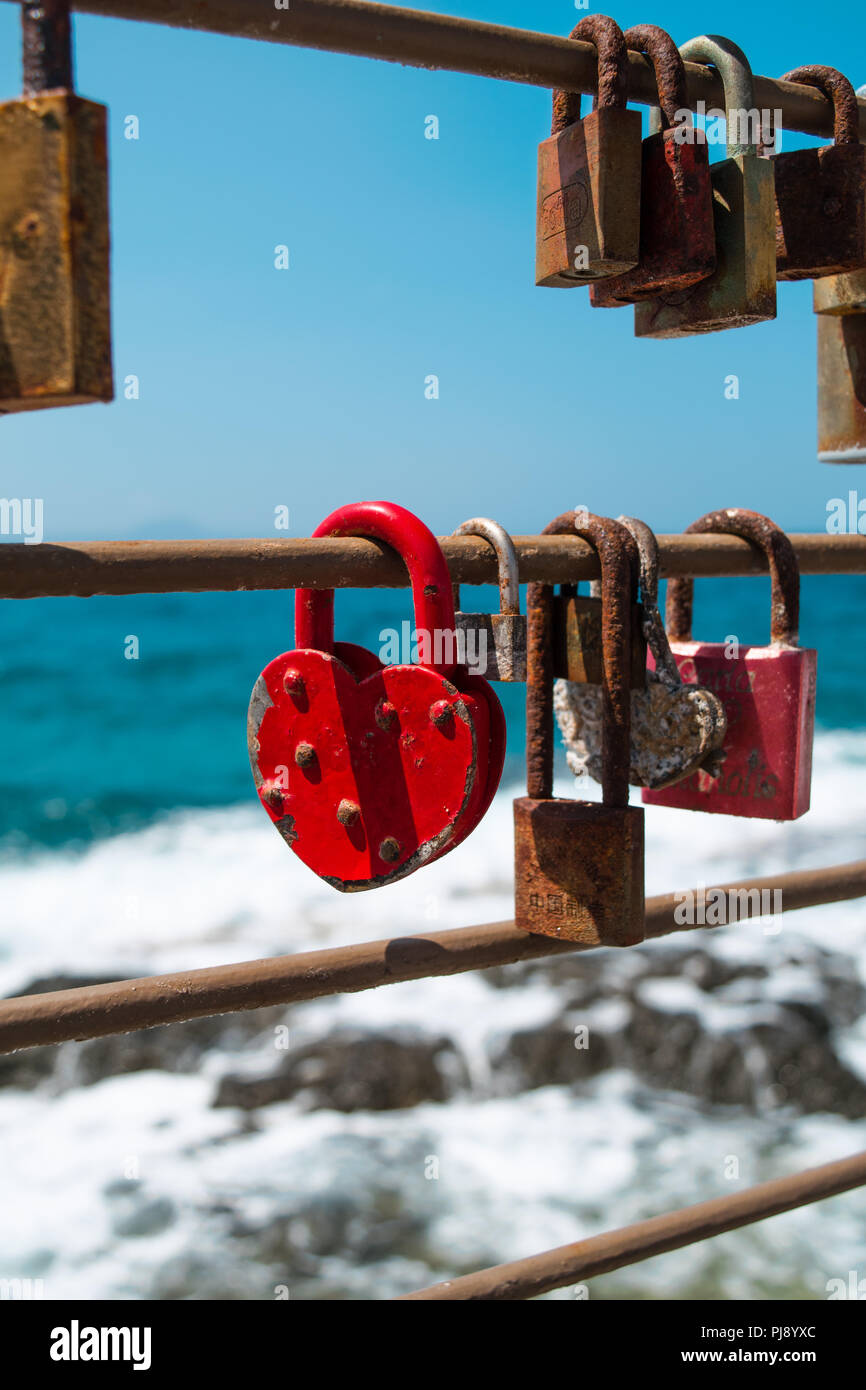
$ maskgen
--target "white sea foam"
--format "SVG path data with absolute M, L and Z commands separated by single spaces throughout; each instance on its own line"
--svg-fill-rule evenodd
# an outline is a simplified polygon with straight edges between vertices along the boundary
M 465 1099 L 388 1114 L 303 1113 L 293 1101 L 261 1110 L 258 1132 L 239 1135 L 235 1111 L 210 1109 L 216 1078 L 227 1070 L 263 1071 L 274 1064 L 273 1037 L 265 1030 L 240 1059 L 216 1048 L 196 1075 L 140 1073 L 54 1094 L 0 1089 L 0 1278 L 42 1275 L 48 1297 L 141 1297 L 155 1286 L 202 1294 L 273 1298 L 274 1269 L 250 1264 L 236 1230 L 276 1220 L 294 1223 L 292 1244 L 303 1249 L 310 1202 L 336 1196 L 355 1213 L 348 1244 L 375 1215 L 377 1193 L 428 1222 L 423 1256 L 395 1259 L 336 1245 L 324 1266 L 338 1285 L 360 1297 L 379 1297 L 475 1264 L 510 1258 L 863 1148 L 865 1125 L 819 1116 L 781 1126 L 773 1118 L 707 1114 L 684 1097 L 640 1094 L 632 1078 L 605 1072 L 579 1096 L 553 1086 L 519 1096 Z M 443 861 L 382 892 L 341 896 L 314 878 L 287 850 L 256 805 L 175 814 L 148 829 L 102 841 L 76 854 L 52 852 L 0 865 L 0 993 L 14 993 L 37 976 L 149 974 L 511 917 L 511 789 L 502 792 L 475 835 Z M 812 812 L 792 826 L 652 809 L 647 818 L 647 893 L 863 858 L 866 821 L 866 735 L 838 732 L 817 737 Z M 792 1296 L 824 1297 L 826 1280 L 858 1267 L 862 1198 L 855 1194 L 600 1281 L 599 1296 Z M 454 1039 L 482 1092 L 490 1080 L 490 1040 L 513 1030 L 543 1025 L 557 1013 L 558 1001 L 546 982 L 496 991 L 474 974 L 411 983 L 301 1006 L 291 1017 L 293 1045 L 342 1025 L 381 1029 L 405 1024 Z M 866 980 L 866 909 L 857 901 L 790 914 L 778 935 L 748 923 L 687 937 L 728 958 L 780 963 L 765 985 L 768 1009 L 779 998 L 808 1000 L 815 985 L 792 949 L 799 938 L 846 952 Z M 684 981 L 646 984 L 654 1007 L 698 1007 L 711 1028 L 737 1027 L 738 982 L 709 999 Z M 123 1236 L 122 1206 L 133 1201 L 156 1203 L 150 1234 Z M 846 1062 L 866 1069 L 866 1035 L 860 1025 L 841 1042 Z M 137 1195 L 105 1194 L 133 1156 L 141 1178 Z M 440 1178 L 425 1180 L 425 1161 L 438 1158 Z M 730 1155 L 740 1159 L 737 1180 L 723 1176 Z

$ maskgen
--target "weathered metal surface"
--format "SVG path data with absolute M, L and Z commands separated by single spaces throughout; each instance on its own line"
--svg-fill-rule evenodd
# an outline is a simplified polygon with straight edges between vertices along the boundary
M 6 413 L 113 399 L 110 326 L 106 108 L 69 93 L 58 92 L 0 105 L 0 412 Z
M 479 744 L 487 732 L 483 701 L 471 709 L 448 679 L 423 667 L 390 666 L 360 682 L 345 664 L 329 653 L 300 650 L 284 654 L 269 664 L 254 688 L 248 732 L 252 767 L 260 798 L 276 829 L 303 862 L 330 885 L 342 892 L 361 891 L 397 881 L 427 864 L 447 846 L 480 792 Z M 289 665 L 301 674 L 305 689 L 300 699 L 285 693 L 282 680 Z M 385 700 L 397 711 L 394 721 L 383 729 L 375 710 Z M 452 718 L 437 718 L 433 710 L 442 701 Z M 347 816 L 346 807 L 355 807 L 358 814 Z
M 72 0 L 71 9 L 81 12 L 245 38 L 269 43 L 300 46 L 357 55 L 428 69 L 448 69 L 551 89 L 560 88 L 593 95 L 596 89 L 596 54 L 592 45 L 532 31 L 360 0 L 292 0 L 288 8 L 278 8 L 269 0 L 161 0 Z M 820 136 L 833 134 L 832 110 L 819 93 L 768 77 L 755 77 L 755 93 L 758 106 L 769 109 L 782 108 L 785 128 Z M 702 100 L 708 108 L 722 105 L 722 85 L 713 72 L 692 63 L 686 65 L 689 107 Z M 657 99 L 653 68 L 637 54 L 630 54 L 628 68 L 628 101 L 654 105 Z M 866 102 L 861 102 L 861 131 L 866 140 Z
M 403 1296 L 399 1301 L 517 1301 L 530 1299 L 558 1288 L 569 1286 L 768 1218 L 866 1185 L 866 1152 L 707 1201 L 526 1258 L 481 1270 Z
M 821 278 L 815 281 L 813 288 L 813 306 L 816 314 L 827 315 L 838 315 L 858 313 L 866 313 L 866 269 Z
M 776 274 L 773 171 L 771 162 L 759 156 L 756 130 L 746 132 L 750 142 L 733 139 L 735 121 L 729 120 L 727 158 L 711 166 L 714 224 L 717 264 L 715 272 L 693 286 L 635 304 L 635 333 L 637 337 L 673 338 L 745 326 L 776 317 Z M 732 41 L 715 36 L 704 36 L 684 44 L 680 54 L 713 63 L 724 76 L 727 112 L 755 110 L 752 72 L 743 53 Z
M 500 601 L 500 614 L 464 613 L 460 611 L 459 584 L 453 586 L 456 629 L 467 637 L 471 635 L 473 652 L 477 660 L 478 673 L 488 680 L 518 682 L 526 680 L 526 620 L 519 610 L 519 568 L 516 550 L 510 536 L 499 524 L 488 518 L 471 518 L 456 529 L 455 536 L 474 535 L 484 537 L 493 548 L 497 558 Z M 480 660 L 482 652 L 486 661 Z
M 399 588 L 407 586 L 406 568 L 395 554 L 374 542 L 357 539 L 219 539 L 196 540 L 47 542 L 36 545 L 8 541 L 0 546 L 0 598 L 177 592 L 285 590 L 295 588 Z M 756 576 L 766 573 L 766 561 L 753 547 L 732 536 L 659 535 L 662 576 Z M 595 552 L 576 536 L 513 536 L 523 579 L 551 584 L 592 579 L 600 572 Z M 866 573 L 866 535 L 791 534 L 801 573 Z M 471 584 L 497 582 L 496 562 L 487 543 L 467 538 L 440 537 L 440 543 L 453 579 Z
M 69 0 L 25 0 L 21 7 L 23 67 L 23 90 L 25 97 L 52 90 L 72 90 L 73 84 L 72 43 Z
M 0 104 L 0 414 L 112 399 L 109 276 L 109 213 L 105 107 L 78 97 L 73 91 L 69 7 L 60 0 L 22 6 L 23 56 L 25 99 Z
M 351 892 L 379 887 L 407 876 L 461 842 L 484 814 L 497 787 L 504 759 L 504 724 L 496 697 L 484 681 L 456 671 L 453 650 L 441 640 L 454 629 L 450 582 L 444 558 L 432 533 L 411 513 L 390 503 L 360 503 L 339 509 L 317 528 L 323 535 L 366 533 L 397 547 L 411 578 L 421 664 L 385 666 L 370 651 L 333 640 L 333 591 L 296 590 L 296 649 L 272 660 L 257 682 L 249 705 L 248 740 L 252 771 L 261 802 L 277 830 L 304 863 L 337 890 Z
M 652 669 L 644 671 L 644 681 L 631 691 L 631 741 L 629 781 L 634 785 L 659 788 L 675 784 L 701 766 L 712 776 L 719 775 L 720 751 L 728 727 L 724 708 L 717 696 L 704 688 L 684 684 L 672 655 L 657 607 L 658 575 L 658 549 L 654 535 L 644 523 L 623 515 L 617 519 L 633 534 L 640 558 L 642 636 L 651 653 Z M 603 730 L 601 691 L 597 684 L 580 684 L 560 679 L 554 685 L 554 707 L 567 754 L 568 766 L 576 776 L 588 775 L 600 782 L 603 774 L 602 742 Z
M 509 921 L 410 935 L 417 925 L 414 921 L 397 937 L 327 949 L 0 1000 L 0 1054 L 40 1045 L 103 1036 L 218 1014 L 310 1000 L 426 978 L 441 977 L 590 948 L 575 943 L 522 932 Z M 742 917 L 759 916 L 761 891 L 778 892 L 784 913 L 866 896 L 866 859 L 853 863 L 731 882 L 705 889 L 707 894 L 744 892 Z M 646 939 L 722 928 L 681 924 L 682 893 L 669 893 L 646 900 Z
M 797 647 L 799 611 L 799 574 L 795 555 L 786 536 L 768 518 L 739 509 L 710 513 L 692 524 L 692 530 L 735 532 L 763 548 L 771 573 L 771 645 L 766 647 L 696 642 L 691 640 L 692 581 L 677 579 L 668 584 L 668 628 L 672 649 L 684 681 L 709 687 L 723 702 L 728 723 L 721 776 L 712 778 L 702 771 L 668 789 L 641 793 L 646 804 L 781 821 L 797 819 L 809 810 L 814 719 L 817 652 Z
M 561 90 L 554 91 L 551 136 L 539 146 L 537 208 L 536 285 L 570 289 L 603 276 L 619 274 L 637 263 L 639 251 L 641 178 L 641 115 L 626 108 L 627 78 L 627 51 L 621 29 L 611 19 L 600 15 L 588 15 L 574 28 L 571 37 L 589 39 L 598 46 L 598 108 L 580 120 L 580 96 Z
M 849 314 L 842 316 L 819 315 L 817 319 L 818 353 L 818 458 L 821 462 L 836 464 L 858 464 L 866 462 L 866 314 Z
M 784 80 L 817 87 L 834 105 L 834 145 L 780 153 L 772 158 L 775 179 L 777 280 L 797 280 L 847 272 L 866 266 L 866 147 L 859 142 L 859 111 L 854 88 L 845 76 L 833 68 L 815 65 L 797 68 L 785 74 Z
M 600 687 L 603 682 L 602 605 L 599 599 L 578 594 L 562 593 L 553 596 L 554 627 L 553 632 L 553 674 L 555 678 Z M 646 677 L 646 643 L 643 631 L 643 614 L 640 604 L 632 604 L 630 625 L 631 643 L 628 673 L 630 689 L 643 689 Z
M 713 199 L 707 142 L 681 142 L 677 123 L 686 107 L 685 66 L 670 36 L 655 25 L 638 25 L 627 30 L 624 36 L 627 47 L 648 53 L 658 81 L 661 124 L 642 144 L 639 262 L 631 270 L 590 286 L 590 301 L 594 307 L 617 307 L 655 294 L 683 289 L 707 277 L 716 267 Z
M 527 796 L 514 802 L 515 842 L 515 925 L 523 930 L 591 944 L 627 946 L 644 939 L 643 815 L 628 805 L 630 710 L 628 677 L 631 649 L 631 603 L 637 576 L 632 536 L 615 522 L 574 511 L 554 519 L 547 531 L 558 532 L 572 528 L 597 549 L 601 566 L 604 681 L 602 688 L 603 726 L 603 805 L 553 798 L 552 595 L 549 586 L 532 584 L 528 594 L 527 765 Z

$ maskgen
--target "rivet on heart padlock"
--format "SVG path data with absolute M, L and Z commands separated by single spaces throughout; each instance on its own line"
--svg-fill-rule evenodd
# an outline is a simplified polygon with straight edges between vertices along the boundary
M 655 536 L 645 523 L 622 515 L 618 519 L 634 536 L 640 559 L 640 583 L 644 633 L 654 668 L 647 671 L 645 689 L 631 691 L 630 784 L 655 789 L 672 786 L 700 768 L 717 777 L 727 725 L 723 704 L 715 694 L 697 685 L 685 685 L 672 654 L 657 607 L 659 556 Z M 595 780 L 602 781 L 602 694 L 600 686 L 559 680 L 554 685 L 554 708 L 567 753 L 567 764 L 576 777 L 589 774 Z
M 505 748 L 505 722 L 498 699 L 486 681 L 455 665 L 456 641 L 450 574 L 437 540 L 419 519 L 402 507 L 386 502 L 361 502 L 338 509 L 317 528 L 313 536 L 364 536 L 384 541 L 398 550 L 407 565 L 412 586 L 420 664 L 384 666 L 374 654 L 355 644 L 333 642 L 333 590 L 296 590 L 295 649 L 274 659 L 255 683 L 248 712 L 248 742 L 252 769 L 261 802 L 281 835 L 305 864 L 339 891 L 362 891 L 401 879 L 455 847 L 472 831 L 488 808 L 501 778 Z

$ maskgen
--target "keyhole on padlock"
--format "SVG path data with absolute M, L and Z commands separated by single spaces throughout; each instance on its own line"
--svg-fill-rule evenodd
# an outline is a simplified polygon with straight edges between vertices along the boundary
M 36 254 L 38 243 L 43 231 L 43 224 L 38 212 L 29 212 L 18 221 L 13 231 L 12 241 L 15 252 L 21 257 L 30 257 Z

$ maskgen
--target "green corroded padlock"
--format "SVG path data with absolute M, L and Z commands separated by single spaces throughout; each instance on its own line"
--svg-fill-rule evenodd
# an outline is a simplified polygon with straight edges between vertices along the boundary
M 635 333 L 636 337 L 673 338 L 743 326 L 776 318 L 775 194 L 772 161 L 761 157 L 760 115 L 755 109 L 751 68 L 744 54 L 731 40 L 718 36 L 703 36 L 687 42 L 679 51 L 684 59 L 715 66 L 724 82 L 727 123 L 727 158 L 711 166 L 717 268 L 712 275 L 690 287 L 638 303 L 635 308 Z

